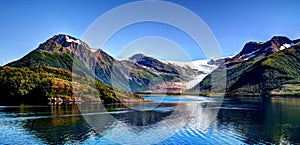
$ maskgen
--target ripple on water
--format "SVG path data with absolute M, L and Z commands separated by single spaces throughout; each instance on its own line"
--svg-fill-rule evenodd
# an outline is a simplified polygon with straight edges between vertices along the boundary
M 300 121 L 297 115 L 300 111 L 299 107 L 300 101 L 289 101 L 267 100 L 263 103 L 252 100 L 226 99 L 221 107 L 207 102 L 217 102 L 218 100 L 202 98 L 193 100 L 189 105 L 185 106 L 183 103 L 173 102 L 180 100 L 177 98 L 167 97 L 165 102 L 159 102 L 160 106 L 151 107 L 143 106 L 137 110 L 117 106 L 107 107 L 109 112 L 101 112 L 101 108 L 95 108 L 100 110 L 89 110 L 90 104 L 86 109 L 84 108 L 79 111 L 73 106 L 48 107 L 45 110 L 43 106 L 35 107 L 31 107 L 23 106 L 28 109 L 21 110 L 19 106 L 0 106 L 0 144 L 105 144 L 115 144 L 114 139 L 129 144 L 147 144 L 151 143 L 164 144 L 177 144 L 181 145 L 186 144 L 210 144 L 214 145 L 221 144 L 271 144 L 288 143 L 295 144 L 299 143 L 299 131 Z M 194 116 L 199 116 L 203 117 L 208 110 L 214 110 L 213 108 L 220 109 L 216 120 L 203 130 L 199 127 L 206 122 L 201 122 L 201 118 L 195 122 L 191 121 Z M 95 116 L 93 119 L 98 128 L 97 132 L 91 128 L 91 124 L 87 122 L 86 117 Z M 203 109 L 204 110 L 193 116 L 181 117 L 192 111 L 193 112 Z M 103 120 L 105 115 L 114 117 L 112 122 Z M 166 137 L 164 133 L 175 128 L 171 135 Z M 179 122 L 183 122 L 183 126 L 176 126 Z M 153 102 L 149 102 L 149 106 L 154 106 Z M 167 119 L 173 119 L 169 122 L 163 122 Z M 110 137 L 109 139 L 104 137 L 106 135 Z M 187 110 L 183 111 L 186 106 Z M 181 111 L 183 112 L 176 114 Z

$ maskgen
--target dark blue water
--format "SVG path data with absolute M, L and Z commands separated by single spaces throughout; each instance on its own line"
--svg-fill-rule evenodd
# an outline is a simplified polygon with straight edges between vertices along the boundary
M 155 102 L 103 105 L 98 103 L 94 104 L 63 105 L 57 106 L 32 106 L 28 105 L 10 106 L 0 106 L 0 144 L 182 144 L 290 144 L 300 144 L 300 99 L 291 97 L 285 98 L 278 97 L 266 98 L 234 98 L 228 99 L 185 96 L 143 96 Z

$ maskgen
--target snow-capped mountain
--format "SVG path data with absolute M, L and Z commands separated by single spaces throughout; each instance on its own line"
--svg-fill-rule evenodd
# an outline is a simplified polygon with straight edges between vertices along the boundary
M 187 62 L 171 61 L 166 61 L 166 63 L 168 63 L 172 64 L 176 66 L 185 67 L 198 70 L 198 76 L 197 76 L 193 79 L 185 83 L 187 89 L 189 89 L 193 87 L 197 84 L 203 80 L 203 78 L 209 74 L 215 69 L 223 62 L 229 58 L 222 58 L 211 59 L 201 60 L 196 60 Z
M 136 63 L 140 65 L 144 68 L 152 71 L 152 72 L 158 74 L 156 75 L 164 76 L 164 74 L 171 74 L 179 76 L 177 77 L 179 78 L 173 81 L 177 82 L 179 81 L 182 82 L 186 82 L 191 80 L 198 76 L 198 69 L 196 69 L 193 67 L 189 67 L 186 65 L 176 65 L 173 63 L 168 62 L 159 60 L 153 57 L 147 56 L 143 54 L 136 54 L 127 59 L 130 61 Z M 181 63 L 183 62 L 179 62 L 177 63 Z
M 176 66 L 164 63 L 154 58 L 139 54 L 132 56 L 132 60 L 118 60 L 108 54 L 100 49 L 96 50 L 91 48 L 84 42 L 74 37 L 63 34 L 57 34 L 38 46 L 39 47 L 20 59 L 5 65 L 19 68 L 23 67 L 40 66 L 45 66 L 67 70 L 83 76 L 90 76 L 103 83 L 121 90 L 136 92 L 141 92 L 150 90 L 158 84 L 172 82 L 185 82 L 191 80 L 198 75 L 198 71 L 192 69 L 177 67 Z M 170 84 L 167 89 L 172 89 Z
M 233 58 L 234 61 L 237 62 L 250 60 L 254 58 L 259 58 L 267 56 L 274 53 L 296 45 L 300 43 L 300 39 L 296 40 L 290 40 L 289 38 L 282 36 L 273 36 L 272 39 L 264 43 L 262 42 L 253 42 L 253 41 L 246 43 L 241 52 L 234 57 Z
M 225 61 L 225 63 L 216 69 L 212 72 L 206 77 L 197 85 L 188 91 L 190 93 L 209 92 L 213 86 L 211 82 L 211 75 L 217 75 L 221 71 L 217 71 L 226 68 L 226 95 L 239 95 L 237 96 L 246 95 L 244 96 L 253 95 L 259 95 L 290 94 L 295 95 L 298 90 L 293 90 L 299 83 L 300 69 L 299 57 L 300 59 L 300 39 L 294 40 L 290 40 L 289 38 L 282 36 L 274 36 L 269 40 L 265 42 L 248 42 L 243 48 L 241 52 L 232 58 Z M 224 93 L 222 86 L 221 88 L 213 93 Z M 225 78 L 221 77 L 214 81 L 221 82 Z M 293 89 L 289 90 L 285 88 L 292 85 Z
M 221 64 L 226 60 L 229 58 L 221 58 L 202 60 L 197 60 L 185 62 L 177 61 L 165 61 L 156 59 L 152 57 L 146 56 L 143 54 L 136 54 L 127 59 L 129 60 L 145 67 L 153 70 L 157 72 L 164 72 L 171 73 L 178 72 L 178 73 L 181 77 L 182 78 L 186 78 L 184 82 L 185 88 L 189 89 L 193 87 L 198 83 L 206 76 L 209 74 Z M 194 72 L 197 72 L 196 75 L 194 75 Z

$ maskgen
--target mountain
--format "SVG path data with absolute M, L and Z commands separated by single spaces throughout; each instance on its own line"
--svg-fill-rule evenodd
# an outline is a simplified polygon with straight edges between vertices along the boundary
M 198 71 L 198 75 L 191 80 L 186 82 L 185 85 L 187 89 L 190 89 L 196 85 L 200 82 L 215 69 L 226 60 L 230 58 L 227 57 L 223 57 L 225 58 L 219 58 L 203 60 L 198 60 L 185 62 L 171 61 L 164 62 L 167 63 L 172 64 L 172 65 L 183 68 L 187 68 L 187 70 L 193 69 Z M 188 74 L 187 72 L 186 74 Z
M 136 62 L 132 60 L 124 60 L 120 61 L 115 59 L 100 49 L 96 51 L 88 46 L 87 44 L 80 40 L 68 35 L 60 34 L 54 36 L 45 42 L 39 45 L 37 49 L 34 50 L 19 60 L 10 63 L 5 66 L 21 68 L 21 67 L 44 66 L 59 68 L 73 72 L 82 76 L 88 76 L 113 87 L 130 92 L 138 92 L 152 90 L 155 85 L 163 84 L 166 82 L 188 81 L 197 75 L 198 71 L 186 68 L 175 67 L 170 64 L 165 64 L 152 57 L 142 56 L 144 59 Z M 139 56 L 137 54 L 131 57 L 132 59 Z
M 146 56 L 142 54 L 136 54 L 132 56 L 128 59 L 138 64 L 149 68 L 154 70 L 158 72 L 166 73 L 177 74 L 177 75 L 179 74 L 174 66 L 169 64 L 166 64 L 158 60 L 151 57 Z
M 206 77 L 197 85 L 188 91 L 189 93 L 204 92 L 208 92 L 211 88 L 211 77 L 224 68 L 226 71 L 226 95 L 270 95 L 279 94 L 294 95 L 298 93 L 300 87 L 298 87 L 300 83 L 299 79 L 300 71 L 300 40 L 290 40 L 289 38 L 281 36 L 275 36 L 270 40 L 264 43 L 260 42 L 250 42 L 245 45 L 241 52 L 232 58 L 224 62 L 218 69 L 214 70 L 211 74 Z M 222 80 L 214 80 L 217 82 Z M 225 79 L 224 77 L 219 79 Z
M 22 67 L 39 66 L 47 66 L 57 68 L 61 68 L 67 70 L 72 71 L 73 63 L 74 60 L 75 62 L 75 56 L 83 53 L 84 50 L 87 54 L 90 50 L 90 48 L 84 43 L 70 36 L 64 35 L 60 34 L 62 35 L 56 35 L 44 43 L 40 44 L 37 49 L 34 50 L 19 60 L 9 63 L 5 66 L 17 67 L 18 68 Z M 83 68 L 85 67 L 84 63 L 78 60 L 76 63 Z
M 129 58 L 129 60 L 142 66 L 147 69 L 152 71 L 156 74 L 158 74 L 162 77 L 165 77 L 166 80 L 181 81 L 188 81 L 193 79 L 198 74 L 198 70 L 190 67 L 182 66 L 181 66 L 167 62 L 164 62 L 154 58 L 140 54 L 135 54 Z M 171 78 L 169 77 L 166 76 L 171 76 Z
M 262 42 L 253 42 L 253 41 L 246 43 L 241 52 L 234 57 L 230 60 L 231 64 L 238 63 L 249 60 L 254 59 L 260 59 L 274 53 L 285 49 L 295 45 L 296 44 L 300 42 L 300 39 L 296 40 L 290 40 L 289 38 L 282 36 L 274 36 L 268 41 L 264 43 Z
M 52 103 L 59 103 L 73 101 L 77 102 L 88 101 L 104 101 L 104 103 L 109 103 L 133 100 L 138 101 L 144 101 L 142 98 L 134 94 L 114 89 L 111 87 L 102 83 L 102 82 L 97 81 L 73 74 L 69 71 L 58 68 L 48 67 L 42 66 L 30 67 L 14 68 L 5 66 L 7 67 L 0 67 L 0 90 L 2 95 L 0 98 L 0 105 L 9 104 L 14 104 L 14 105 L 22 103 L 33 104 L 44 104 L 50 101 L 55 101 Z M 76 78 L 76 81 L 73 80 Z

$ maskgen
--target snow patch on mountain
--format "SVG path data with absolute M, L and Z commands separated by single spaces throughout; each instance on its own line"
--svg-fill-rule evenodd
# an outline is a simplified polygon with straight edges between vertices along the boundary
M 165 62 L 170 63 L 177 66 L 184 67 L 189 67 L 193 69 L 197 69 L 199 71 L 207 73 L 212 72 L 210 71 L 214 69 L 218 66 L 214 65 L 210 65 L 207 63 L 211 60 L 197 60 L 195 61 L 186 62 L 172 61 L 167 61 Z
M 73 42 L 79 44 L 81 44 L 80 40 L 76 40 L 69 38 L 66 34 L 65 38 L 66 36 L 66 41 L 70 43 Z
M 197 77 L 190 81 L 185 83 L 186 89 L 189 89 L 193 87 L 203 80 L 209 73 L 205 74 L 201 74 L 197 76 Z
M 95 53 L 97 50 L 98 49 L 90 49 L 91 52 Z
M 261 49 L 258 49 L 254 51 L 247 54 L 243 54 L 243 55 L 239 57 L 239 59 L 243 58 L 243 60 L 248 60 L 253 58 L 257 55 L 255 54 Z
M 282 50 L 286 49 L 287 48 L 291 47 L 291 45 L 289 44 L 283 44 L 282 47 L 281 45 L 279 49 Z
M 199 71 L 199 75 L 193 79 L 185 83 L 186 87 L 186 89 L 189 89 L 193 87 L 203 80 L 205 76 L 206 77 L 209 74 L 215 69 L 219 66 L 215 65 L 211 65 L 207 63 L 212 60 L 196 60 L 194 61 L 187 62 L 171 61 L 166 61 L 166 63 L 170 63 L 177 66 L 184 67 L 188 67 L 193 69 L 197 69 Z

